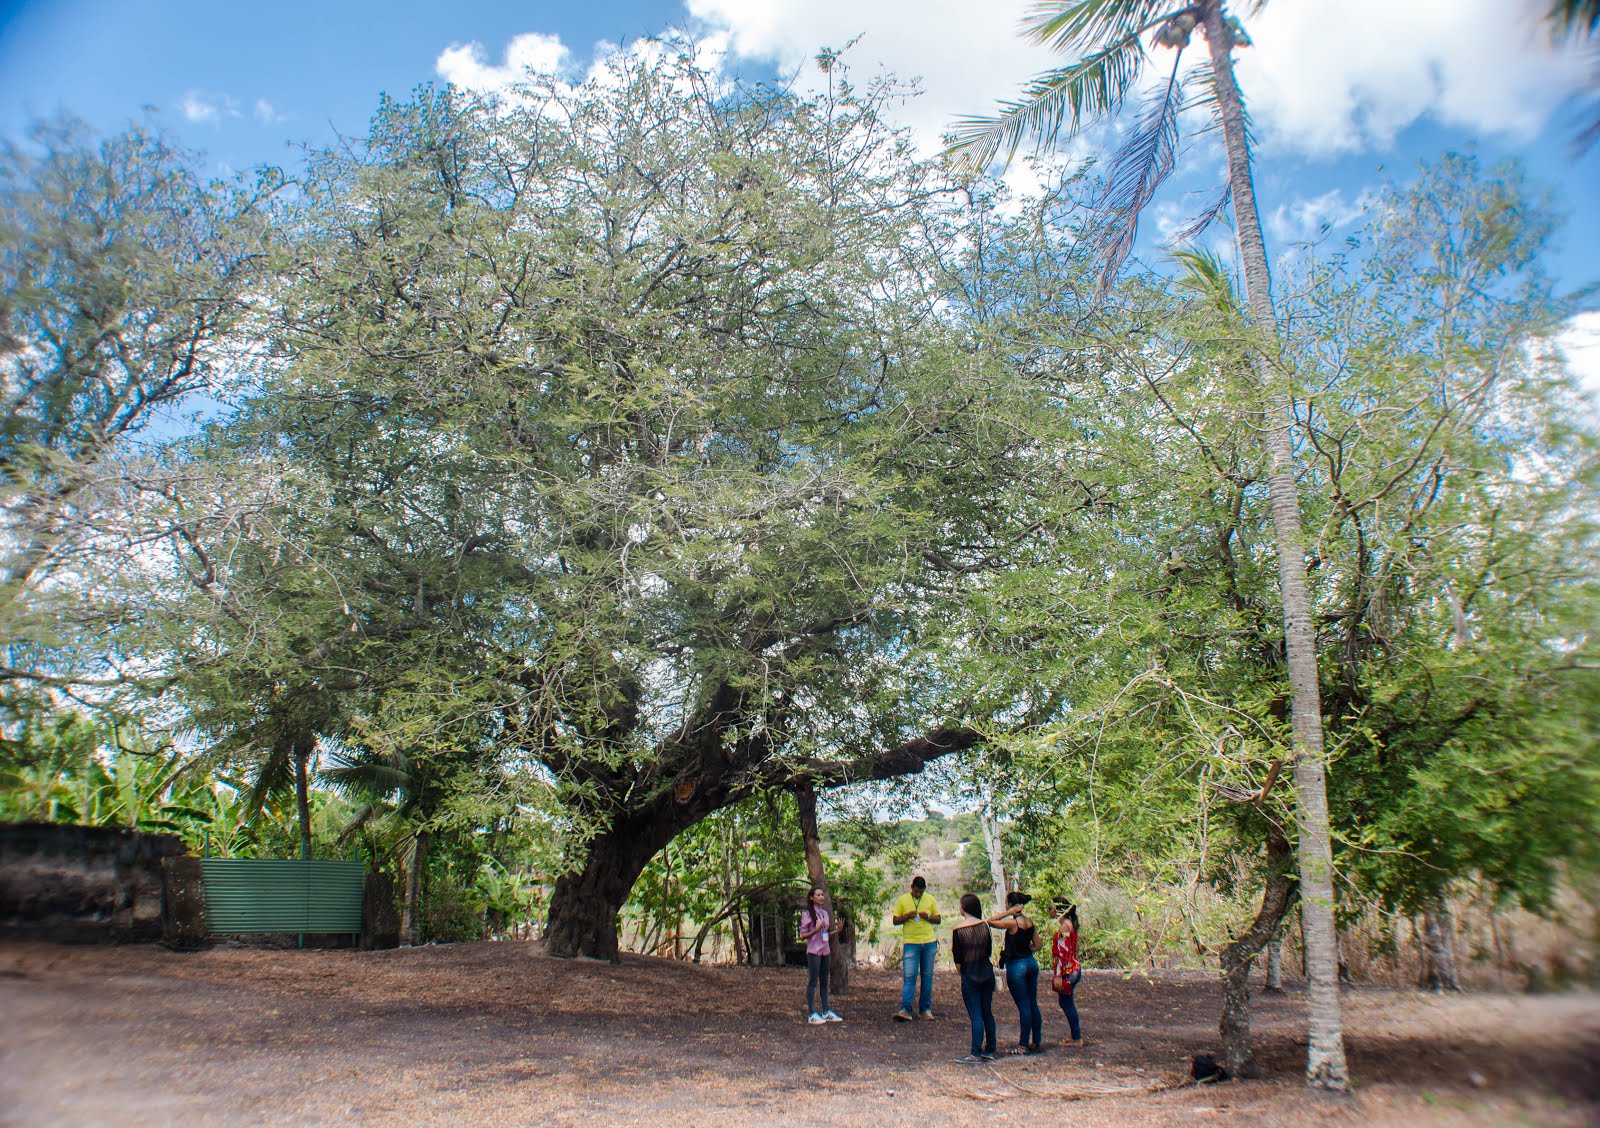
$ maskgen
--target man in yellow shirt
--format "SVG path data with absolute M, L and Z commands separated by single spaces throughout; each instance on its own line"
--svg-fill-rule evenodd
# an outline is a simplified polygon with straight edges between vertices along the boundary
M 903 976 L 902 1007 L 894 1016 L 897 1021 L 911 1021 L 913 1017 L 913 1002 L 919 1002 L 917 1013 L 924 1019 L 932 1019 L 932 978 L 937 950 L 937 935 L 935 927 L 942 920 L 935 899 L 926 893 L 926 880 L 919 875 L 912 879 L 909 893 L 900 896 L 893 907 L 893 922 L 895 926 L 903 926 L 902 969 Z M 921 976 L 920 1001 L 916 996 L 919 971 Z

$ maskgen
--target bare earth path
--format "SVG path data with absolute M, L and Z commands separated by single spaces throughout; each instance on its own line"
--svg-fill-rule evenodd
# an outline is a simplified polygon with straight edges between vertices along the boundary
M 835 1001 L 848 1022 L 815 1028 L 800 1023 L 804 971 L 707 967 L 630 956 L 620 966 L 548 960 L 524 943 L 461 945 L 376 953 L 225 948 L 184 955 L 154 947 L 71 947 L 0 943 L 0 1125 L 318 1124 L 882 1125 L 911 1119 L 940 1124 L 1507 1124 L 1600 1124 L 1600 1004 L 1593 995 L 1436 997 L 1352 989 L 1345 1004 L 1357 1095 L 1349 1100 L 1316 1099 L 1299 1086 L 1301 998 L 1258 999 L 1256 1027 L 1269 1078 L 1214 1087 L 1185 1085 L 1188 1056 L 1215 1049 L 1216 987 L 1207 975 L 1166 973 L 1156 980 L 1091 971 L 1079 996 L 1090 1046 L 969 1068 L 950 1060 L 965 1050 L 967 1027 L 952 971 L 940 968 L 933 1023 L 894 1024 L 898 974 L 858 969 L 849 995 Z M 1002 1046 L 1016 1039 L 1015 1010 L 1002 990 L 995 1000 Z M 1046 991 L 1046 1040 L 1062 1038 L 1065 1024 Z

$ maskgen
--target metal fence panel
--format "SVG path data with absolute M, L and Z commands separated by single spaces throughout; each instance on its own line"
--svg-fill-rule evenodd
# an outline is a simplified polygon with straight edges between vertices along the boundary
M 207 859 L 201 859 L 208 929 L 213 934 L 260 932 L 283 933 L 360 933 L 361 927 L 364 862 L 348 861 L 240 859 Z

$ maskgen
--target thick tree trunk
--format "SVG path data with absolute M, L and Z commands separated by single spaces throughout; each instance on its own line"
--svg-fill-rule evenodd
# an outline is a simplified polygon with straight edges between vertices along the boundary
M 683 828 L 671 809 L 657 807 L 622 818 L 589 842 L 582 868 L 558 877 L 551 898 L 545 937 L 547 953 L 560 957 L 582 957 L 619 962 L 618 914 L 647 863 Z
M 1301 912 L 1306 941 L 1309 1003 L 1307 1081 L 1313 1086 L 1342 1091 L 1350 1086 L 1342 1038 L 1334 917 L 1333 865 L 1326 794 L 1325 759 L 1317 660 L 1298 504 L 1289 395 L 1274 360 L 1257 351 L 1255 361 L 1268 410 L 1269 496 L 1277 544 L 1277 561 L 1284 614 L 1293 739 L 1293 775 L 1298 801 Z M 1227 159 L 1239 250 L 1251 313 L 1267 344 L 1276 344 L 1278 333 L 1271 292 L 1270 271 L 1255 198 L 1245 116 L 1231 61 L 1232 34 L 1226 23 L 1222 0 L 1208 0 L 1204 7 L 1204 23 Z
M 791 767 L 763 762 L 764 751 L 737 752 L 730 760 L 715 709 L 710 720 L 688 724 L 674 740 L 684 744 L 662 758 L 668 763 L 685 759 L 685 751 L 695 754 L 665 792 L 632 809 L 606 815 L 610 825 L 587 843 L 581 867 L 557 878 L 551 898 L 545 934 L 547 952 L 556 956 L 618 960 L 618 915 L 640 873 L 651 858 L 681 832 L 710 813 L 738 801 L 759 789 L 792 789 L 797 781 Z M 976 745 L 981 737 L 973 730 L 940 726 L 895 747 L 854 759 L 808 764 L 803 776 L 814 788 L 920 772 L 928 762 Z M 612 795 L 619 807 L 638 784 L 618 778 Z
M 1268 835 L 1268 870 L 1260 909 L 1255 919 L 1243 934 L 1223 948 L 1220 959 L 1223 983 L 1223 1005 L 1220 1026 L 1227 1071 L 1234 1077 L 1251 1077 L 1256 1071 L 1251 1039 L 1249 974 L 1255 957 L 1279 932 L 1298 892 L 1291 863 L 1291 848 L 1281 829 L 1273 824 Z
M 851 972 L 855 958 L 856 942 L 856 934 L 853 920 L 847 915 L 842 918 L 840 931 L 834 938 L 832 949 L 833 955 L 830 977 L 830 991 L 836 995 L 848 994 Z
M 794 791 L 797 802 L 810 886 L 823 888 L 828 912 L 832 915 L 837 913 L 827 882 L 818 829 L 815 788 L 809 780 L 802 780 L 796 784 Z M 842 932 L 833 937 L 830 977 L 830 991 L 834 994 L 844 994 L 848 992 L 849 972 L 848 965 L 853 955 L 853 944 L 847 946 Z
M 1425 990 L 1436 992 L 1459 991 L 1453 943 L 1453 912 L 1447 899 L 1437 895 L 1425 906 L 1422 934 L 1422 950 L 1423 962 L 1421 985 Z
M 832 912 L 831 892 L 828 890 L 817 822 L 816 795 L 814 787 L 810 781 L 800 781 L 794 788 L 798 809 L 807 868 L 808 881 L 811 887 L 821 887 L 826 894 L 828 912 Z

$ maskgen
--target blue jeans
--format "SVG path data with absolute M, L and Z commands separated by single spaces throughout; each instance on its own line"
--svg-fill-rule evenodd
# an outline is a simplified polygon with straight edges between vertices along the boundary
M 1008 989 L 1018 1009 L 1020 1029 L 1019 1045 L 1025 1048 L 1029 1046 L 1040 1047 L 1042 1038 L 1042 1017 L 1037 998 L 1039 967 L 1036 959 L 1032 954 L 1024 957 L 1010 960 L 1006 967 L 1006 980 Z
M 996 1049 L 996 1027 L 992 1009 L 992 1003 L 995 987 L 993 979 L 983 983 L 975 983 L 963 976 L 961 980 L 962 997 L 971 1023 L 971 1053 L 975 1056 L 982 1054 L 993 1055 Z
M 808 953 L 807 1013 L 822 1013 L 830 1010 L 829 989 L 830 985 L 831 955 Z M 820 982 L 821 992 L 821 1011 L 815 1005 L 815 992 Z
M 921 980 L 920 1002 L 916 1012 L 930 1011 L 932 1000 L 932 980 L 937 952 L 937 940 L 921 943 L 907 943 L 903 945 L 902 958 L 903 983 L 901 1009 L 909 1012 L 913 1010 L 913 1003 L 916 999 L 917 978 L 920 970 Z
M 1068 1020 L 1071 1039 L 1081 1039 L 1080 1021 L 1075 1002 L 1075 989 L 1082 977 L 1081 969 L 1071 976 L 1069 982 L 1074 989 L 1071 993 L 1058 994 L 1059 1003 Z

